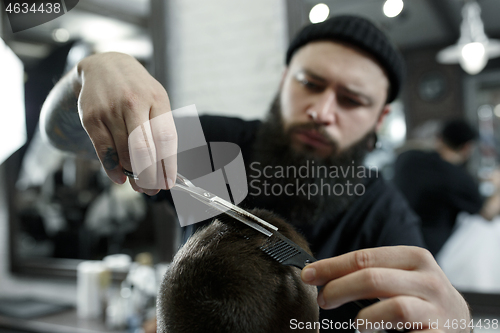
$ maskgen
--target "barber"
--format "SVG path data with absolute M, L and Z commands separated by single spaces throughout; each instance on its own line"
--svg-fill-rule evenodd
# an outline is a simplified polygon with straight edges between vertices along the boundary
M 263 166 L 300 166 L 313 159 L 317 165 L 343 167 L 361 167 L 364 154 L 374 146 L 377 130 L 390 110 L 390 103 L 396 98 L 402 83 L 403 61 L 401 55 L 382 32 L 367 20 L 352 16 L 339 16 L 301 30 L 290 44 L 286 58 L 286 66 L 277 95 L 265 122 L 248 122 L 234 118 L 203 116 L 201 120 L 207 141 L 231 141 L 242 147 L 243 155 L 258 163 L 246 172 L 258 180 Z M 466 330 L 443 327 L 447 319 L 469 321 L 470 315 L 466 302 L 450 283 L 429 252 L 424 249 L 419 222 L 399 193 L 378 176 L 364 177 L 349 176 L 341 179 L 308 177 L 299 181 L 307 185 L 322 180 L 331 186 L 363 185 L 364 192 L 353 195 L 319 195 L 306 198 L 300 195 L 287 197 L 277 196 L 249 195 L 245 204 L 275 210 L 297 226 L 306 236 L 318 258 L 323 259 L 307 267 L 301 274 L 306 283 L 324 286 L 317 301 L 323 309 L 340 308 L 338 312 L 324 311 L 321 316 L 339 321 L 355 318 L 357 311 L 344 304 L 357 299 L 382 298 L 381 302 L 363 309 L 357 316 L 374 322 L 423 322 L 423 330 L 434 330 L 426 325 L 439 319 L 439 330 L 454 332 Z M 82 154 L 97 155 L 110 179 L 121 185 L 127 180 L 122 169 L 132 170 L 127 140 L 129 133 L 149 120 L 162 115 L 165 119 L 161 126 L 151 125 L 155 149 L 163 153 L 176 152 L 177 138 L 167 92 L 134 58 L 118 53 L 106 53 L 91 56 L 83 60 L 54 87 L 43 106 L 41 118 L 41 130 L 56 147 Z M 167 189 L 171 187 L 176 174 L 176 160 L 166 162 Z M 132 178 L 128 180 L 135 191 L 156 195 L 158 190 L 139 187 Z M 273 178 L 273 182 L 286 186 L 288 179 Z

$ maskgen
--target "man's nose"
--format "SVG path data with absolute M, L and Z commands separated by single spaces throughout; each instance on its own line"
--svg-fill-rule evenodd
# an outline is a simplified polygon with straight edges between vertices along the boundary
M 312 120 L 317 123 L 322 125 L 327 126 L 335 122 L 337 114 L 335 108 L 335 93 L 331 91 L 325 91 L 318 99 L 314 105 L 306 112 Z

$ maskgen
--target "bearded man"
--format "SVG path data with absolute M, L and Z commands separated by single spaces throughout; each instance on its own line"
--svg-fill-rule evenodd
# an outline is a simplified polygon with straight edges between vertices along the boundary
M 376 174 L 367 176 L 361 171 L 364 154 L 375 145 L 375 134 L 390 110 L 390 103 L 396 98 L 402 82 L 403 64 L 401 55 L 382 32 L 366 19 L 352 16 L 340 16 L 302 29 L 290 44 L 278 94 L 265 122 L 206 116 L 200 118 L 207 142 L 216 141 L 234 142 L 240 146 L 248 169 L 250 193 L 242 205 L 273 210 L 294 224 L 306 237 L 314 254 L 321 260 L 307 266 L 302 272 L 303 282 L 323 287 L 318 296 L 318 303 L 324 311 L 322 316 L 344 324 L 356 318 L 375 323 L 422 323 L 413 330 L 465 331 L 444 326 L 448 319 L 469 322 L 470 316 L 466 302 L 451 285 L 428 251 L 421 248 L 423 243 L 418 220 L 398 193 Z M 147 121 L 170 112 L 168 95 L 137 61 L 123 54 L 109 53 L 88 57 L 56 85 L 44 104 L 41 127 L 56 147 L 74 151 L 94 149 L 110 179 L 121 184 L 127 181 L 122 169 L 132 170 L 127 141 L 128 133 Z M 162 124 L 161 129 L 152 128 L 156 150 L 176 151 L 176 127 L 172 120 Z M 360 311 L 349 304 L 352 300 L 382 298 L 379 302 Z M 170 189 L 176 174 L 176 162 L 172 160 L 164 166 Z M 142 189 L 130 178 L 131 186 L 138 191 L 154 196 L 159 190 Z M 290 174 L 293 169 L 312 168 L 308 174 Z M 282 176 L 268 172 L 273 169 L 282 169 L 291 172 Z M 303 188 L 322 190 L 318 193 L 304 192 Z M 438 320 L 439 327 L 428 326 Z M 353 326 L 339 325 L 351 331 Z

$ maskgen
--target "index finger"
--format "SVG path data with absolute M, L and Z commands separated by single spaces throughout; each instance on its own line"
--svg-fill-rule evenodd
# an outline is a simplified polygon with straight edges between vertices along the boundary
M 435 261 L 430 252 L 422 248 L 407 246 L 392 246 L 390 247 L 383 247 L 359 250 L 331 258 L 320 260 L 308 265 L 302 270 L 301 275 L 302 280 L 306 283 L 319 286 L 325 285 L 327 282 L 365 268 L 378 267 L 391 268 L 407 270 L 415 270 Z
M 133 171 L 139 177 L 136 181 L 136 185 L 145 189 L 168 189 L 174 186 L 177 168 L 177 135 L 173 118 L 172 113 L 168 107 L 164 107 L 152 106 L 150 113 L 150 120 L 142 124 L 129 134 L 129 147 Z
M 175 183 L 177 171 L 177 157 L 178 139 L 175 124 L 172 113 L 169 107 L 166 113 L 165 111 L 165 107 L 153 107 L 151 111 L 151 126 L 156 148 L 156 157 L 158 165 L 157 168 L 158 172 L 157 177 L 162 187 L 159 188 L 169 189 L 173 187 Z
M 130 119 L 127 119 L 127 126 L 132 123 L 135 127 L 129 128 L 129 136 L 128 141 L 131 166 L 133 173 L 139 178 L 131 181 L 131 186 L 149 190 L 145 192 L 150 195 L 158 190 L 171 188 L 173 185 L 172 179 L 175 180 L 177 164 L 176 162 L 177 142 L 177 135 L 170 106 L 170 102 L 167 94 L 163 87 L 156 81 L 157 89 L 151 98 L 151 103 L 148 113 L 127 113 Z M 138 123 L 135 118 L 139 116 L 142 117 Z

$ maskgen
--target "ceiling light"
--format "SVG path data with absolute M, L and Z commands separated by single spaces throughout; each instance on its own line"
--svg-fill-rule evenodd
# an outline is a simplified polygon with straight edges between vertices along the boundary
M 473 42 L 466 44 L 462 47 L 460 60 L 459 58 L 461 67 L 468 73 L 473 75 L 479 73 L 485 66 L 488 60 L 485 52 L 485 48 L 483 43 L 477 42 Z
M 500 56 L 500 41 L 488 38 L 484 31 L 484 25 L 481 19 L 480 14 L 481 10 L 479 5 L 474 1 L 470 1 L 465 4 L 462 10 L 463 19 L 461 25 L 461 33 L 457 44 L 449 46 L 438 53 L 436 58 L 439 63 L 446 64 L 452 64 L 459 63 L 464 70 L 469 74 L 473 75 L 479 73 L 486 65 L 488 60 Z
M 309 14 L 309 18 L 312 23 L 319 23 L 325 21 L 328 17 L 330 12 L 329 7 L 325 4 L 322 3 L 315 5 L 311 10 Z
M 491 106 L 489 105 L 482 105 L 482 106 L 478 108 L 478 118 L 483 121 L 487 121 L 491 119 L 493 115 L 493 111 Z
M 67 42 L 69 40 L 70 36 L 69 32 L 65 29 L 61 28 L 57 29 L 56 29 L 52 32 L 52 36 L 54 40 L 58 42 L 63 43 Z
M 386 16 L 391 18 L 396 16 L 400 14 L 403 9 L 404 5 L 403 1 L 401 0 L 387 0 L 384 5 L 383 7 L 383 11 Z
M 497 104 L 494 109 L 494 112 L 495 116 L 499 117 L 500 119 L 500 104 Z

